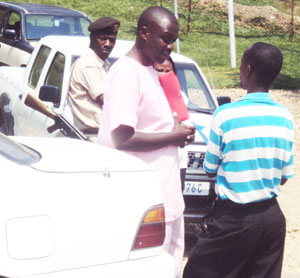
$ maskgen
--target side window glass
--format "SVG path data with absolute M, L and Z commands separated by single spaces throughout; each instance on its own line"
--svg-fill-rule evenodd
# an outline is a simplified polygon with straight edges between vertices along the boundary
M 51 35 L 84 35 L 88 36 L 89 34 L 88 27 L 90 23 L 86 18 L 80 18 L 71 16 L 67 16 L 39 15 L 27 15 L 25 19 L 26 31 L 26 38 L 30 40 L 33 39 L 39 39 L 46 36 Z
M 6 11 L 2 9 L 0 9 L 0 34 L 4 33 L 3 32 L 3 30 L 5 19 L 5 15 Z
M 19 39 L 20 35 L 20 15 L 18 13 L 14 12 L 12 12 L 9 17 L 8 22 L 8 24 L 6 28 L 8 29 L 12 29 L 16 31 L 16 38 Z
M 38 81 L 42 71 L 44 65 L 48 57 L 50 52 L 50 48 L 46 47 L 47 46 L 42 46 L 39 51 L 34 62 L 31 72 L 29 76 L 29 80 L 28 83 L 32 88 L 36 88 Z
M 59 53 L 58 52 L 55 56 L 53 61 L 50 67 L 49 71 L 47 75 L 46 80 L 44 85 L 49 85 L 58 87 L 60 93 L 61 95 L 63 80 L 63 76 L 65 64 L 65 57 L 63 54 Z
M 84 18 L 80 18 L 80 27 L 82 31 L 85 36 L 89 36 L 89 34 L 88 27 L 90 23 L 85 19 Z
M 185 92 L 185 93 L 189 98 L 190 103 L 199 107 L 203 109 L 211 109 L 216 108 L 208 92 L 203 80 L 196 69 L 191 65 L 179 64 L 176 65 L 177 71 L 177 75 L 179 79 L 181 87 L 181 90 Z
M 191 102 L 196 104 L 202 108 L 208 109 L 211 108 L 207 98 L 202 87 L 201 86 L 198 81 L 197 78 L 192 70 L 186 70 L 185 73 L 187 84 L 188 94 Z

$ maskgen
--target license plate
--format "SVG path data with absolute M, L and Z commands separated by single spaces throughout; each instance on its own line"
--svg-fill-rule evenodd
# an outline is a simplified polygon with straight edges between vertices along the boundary
M 208 196 L 209 194 L 210 185 L 209 182 L 192 182 L 186 181 L 185 184 L 185 186 L 183 194 L 186 195 L 197 195 Z

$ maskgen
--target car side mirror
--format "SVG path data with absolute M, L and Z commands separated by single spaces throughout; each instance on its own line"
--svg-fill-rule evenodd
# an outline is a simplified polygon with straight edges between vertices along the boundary
M 220 106 L 227 103 L 231 103 L 231 98 L 227 96 L 219 96 L 218 98 L 217 96 L 217 101 L 219 105 Z
M 17 34 L 16 30 L 12 29 L 8 29 L 4 30 L 3 34 L 3 38 L 11 40 L 16 40 L 17 38 Z
M 39 98 L 40 100 L 53 103 L 55 107 L 59 107 L 60 101 L 60 92 L 57 86 L 43 85 L 45 86 L 41 86 L 39 94 Z

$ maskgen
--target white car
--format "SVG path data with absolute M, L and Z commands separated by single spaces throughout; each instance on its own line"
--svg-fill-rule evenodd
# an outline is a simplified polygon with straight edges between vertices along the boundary
M 0 196 L 0 277 L 71 278 L 83 277 L 96 278 L 171 278 L 175 277 L 175 268 L 173 258 L 162 250 L 165 228 L 161 189 L 156 175 L 148 166 L 138 159 L 117 151 L 84 141 L 67 138 L 8 137 L 0 133 L 0 161 L 1 173 Z

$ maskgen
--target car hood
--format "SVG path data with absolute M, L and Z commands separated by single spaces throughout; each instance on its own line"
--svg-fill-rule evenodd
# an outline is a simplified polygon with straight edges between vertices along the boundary
M 38 42 L 38 40 L 30 40 L 29 42 L 30 46 L 32 46 L 34 48 L 37 46 Z
M 203 113 L 199 112 L 190 112 L 189 115 L 190 115 L 190 119 L 185 123 L 196 127 L 195 139 L 195 143 L 206 143 L 205 141 L 207 140 L 209 136 L 210 124 L 212 119 L 212 115 L 210 114 Z
M 49 172 L 64 173 L 71 172 L 95 172 L 114 171 L 118 172 L 135 171 L 150 171 L 151 169 L 148 165 L 141 160 L 117 150 L 99 145 L 94 143 L 89 143 L 76 139 L 65 138 L 23 137 L 11 137 L 16 141 L 36 151 L 40 154 L 41 158 L 40 160 L 32 164 L 31 167 L 37 170 Z

